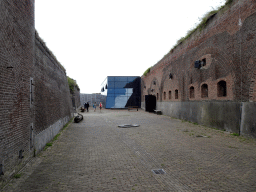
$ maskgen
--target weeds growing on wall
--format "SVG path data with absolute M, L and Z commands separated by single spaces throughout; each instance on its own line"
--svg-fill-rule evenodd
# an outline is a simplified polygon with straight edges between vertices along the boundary
M 143 74 L 145 76 L 149 73 L 152 67 L 152 66 L 148 68 Z
M 200 19 L 200 23 L 194 28 L 189 30 L 186 35 L 185 37 L 181 37 L 174 46 L 160 61 L 166 56 L 174 50 L 178 45 L 182 43 L 186 40 L 190 38 L 196 31 L 202 31 L 207 25 L 209 20 L 213 18 L 216 14 L 225 8 L 231 5 L 234 0 L 226 0 L 225 4 L 221 6 L 215 10 L 210 11 L 204 14 L 204 16 Z M 151 67 L 145 71 L 143 75 L 146 76 L 150 71 Z
M 180 44 L 189 38 L 190 38 L 193 33 L 198 30 L 201 31 L 207 26 L 209 20 L 215 16 L 218 12 L 222 10 L 226 7 L 230 5 L 233 1 L 234 0 L 226 0 L 225 4 L 224 5 L 220 7 L 215 10 L 210 11 L 204 14 L 204 16 L 200 19 L 200 23 L 194 28 L 188 31 L 185 37 L 180 38 L 177 42 L 173 49 L 177 47 Z
M 44 48 L 55 60 L 60 67 L 65 71 L 66 71 L 64 67 L 60 64 L 56 57 L 50 49 L 46 46 L 46 42 L 41 38 L 36 30 L 35 31 L 35 38 L 38 39 L 41 44 Z
M 74 93 L 74 88 L 76 87 L 79 91 L 80 89 L 75 80 L 67 76 L 68 83 L 70 91 L 70 93 Z

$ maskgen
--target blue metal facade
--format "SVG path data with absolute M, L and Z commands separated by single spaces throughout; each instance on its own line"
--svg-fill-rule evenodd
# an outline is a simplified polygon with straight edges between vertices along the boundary
M 102 84 L 102 90 L 101 88 L 102 94 L 103 94 L 107 96 L 106 101 L 106 108 L 126 108 L 130 106 L 136 106 L 140 107 L 141 103 L 141 78 L 138 76 L 108 76 Z

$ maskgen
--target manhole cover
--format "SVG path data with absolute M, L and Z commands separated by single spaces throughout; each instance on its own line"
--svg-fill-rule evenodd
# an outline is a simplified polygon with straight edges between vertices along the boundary
M 162 169 L 155 169 L 151 171 L 154 173 L 157 174 L 165 174 L 166 172 Z
M 124 124 L 122 125 L 118 125 L 118 127 L 123 128 L 137 127 L 141 126 L 137 124 Z

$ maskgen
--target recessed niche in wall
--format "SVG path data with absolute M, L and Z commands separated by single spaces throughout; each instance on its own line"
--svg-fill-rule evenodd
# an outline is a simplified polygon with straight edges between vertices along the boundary
M 3 175 L 4 175 L 3 168 L 3 164 L 0 164 L 0 176 Z
M 227 95 L 227 91 L 226 82 L 222 80 L 223 81 L 219 81 L 217 85 L 217 93 L 218 97 L 226 97 Z
M 207 84 L 203 84 L 201 87 L 201 97 L 204 98 L 208 97 L 208 85 Z
M 201 69 L 204 70 L 209 68 L 211 64 L 213 59 L 211 54 L 208 54 L 204 55 L 199 58 L 200 62 Z
M 164 100 L 166 100 L 166 92 L 164 92 Z
M 171 91 L 169 91 L 169 100 L 171 100 Z
M 159 94 L 157 92 L 157 100 L 159 100 Z
M 172 80 L 173 76 L 170 72 L 169 77 L 170 80 L 171 78 Z
M 195 98 L 194 89 L 194 87 L 192 85 L 190 88 L 190 98 Z
M 175 99 L 178 99 L 178 90 L 176 88 L 175 93 Z
M 203 58 L 201 61 L 201 66 L 206 66 L 206 58 Z

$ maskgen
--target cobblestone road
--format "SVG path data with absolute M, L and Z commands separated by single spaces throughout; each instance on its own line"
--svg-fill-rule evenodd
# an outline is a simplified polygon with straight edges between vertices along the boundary
M 21 178 L 14 179 L 3 191 L 34 191 L 78 191 L 147 191 L 238 191 L 249 192 L 256 191 L 256 141 L 252 139 L 246 139 L 242 137 L 233 136 L 228 133 L 164 116 L 147 113 L 142 110 L 138 111 L 114 110 L 105 110 L 94 112 L 92 110 L 88 113 L 83 113 L 85 119 L 78 124 L 73 123 L 65 130 L 54 144 L 31 161 L 23 171 Z M 141 127 L 125 128 L 117 128 L 121 124 L 139 124 Z M 167 174 L 159 175 L 153 174 L 152 169 L 163 169 Z

